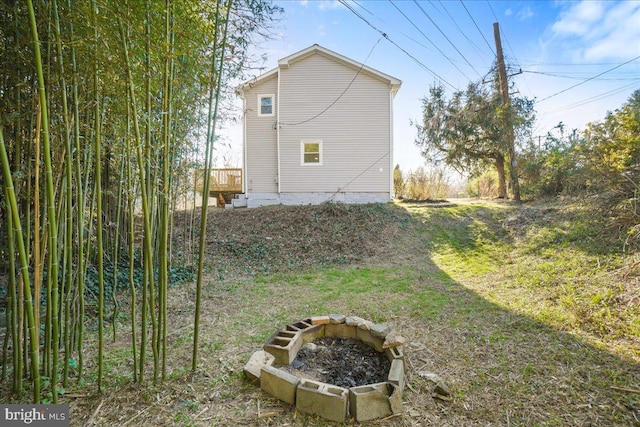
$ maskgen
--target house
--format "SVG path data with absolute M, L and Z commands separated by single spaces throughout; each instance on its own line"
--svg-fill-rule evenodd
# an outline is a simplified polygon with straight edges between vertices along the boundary
M 243 99 L 244 123 L 243 159 L 244 169 L 243 189 L 248 207 L 272 204 L 314 204 L 330 201 L 349 203 L 389 202 L 393 189 L 393 100 L 401 84 L 400 80 L 316 44 L 277 61 L 279 66 L 237 87 L 236 92 Z

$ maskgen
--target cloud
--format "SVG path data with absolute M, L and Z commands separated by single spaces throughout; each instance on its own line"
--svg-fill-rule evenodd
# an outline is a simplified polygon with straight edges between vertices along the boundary
M 309 0 L 300 0 L 300 5 L 304 7 L 308 6 Z
M 319 11 L 320 10 L 326 10 L 335 9 L 341 7 L 341 3 L 337 0 L 323 0 L 318 2 L 317 2 Z
M 506 17 L 507 16 L 511 16 L 513 13 L 512 9 L 511 8 L 507 8 L 504 13 Z
M 582 2 L 572 5 L 564 10 L 558 15 L 558 19 L 550 26 L 551 37 L 567 49 L 572 50 L 577 59 L 595 61 L 628 59 L 633 56 L 640 55 L 640 24 L 640 2 L 623 1 L 619 2 L 600 2 L 584 0 Z
M 531 18 L 535 15 L 533 11 L 529 6 L 526 6 L 520 10 L 517 14 L 517 18 L 521 21 L 523 21 Z

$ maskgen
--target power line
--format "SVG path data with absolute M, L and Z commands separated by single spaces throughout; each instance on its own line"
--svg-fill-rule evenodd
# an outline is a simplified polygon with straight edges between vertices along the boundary
M 291 126 L 295 126 L 303 124 L 311 121 L 317 118 L 323 114 L 331 108 L 342 98 L 352 85 L 355 81 L 358 76 L 361 72 L 370 56 L 381 40 L 382 38 L 381 36 L 376 42 L 369 52 L 367 56 L 354 76 L 347 86 L 339 96 L 324 109 L 315 115 L 307 119 L 294 123 L 286 123 L 278 122 L 277 125 Z
M 516 59 L 516 63 L 518 62 L 514 51 L 511 46 L 507 37 L 502 27 L 500 27 L 500 31 L 502 35 L 502 39 L 504 39 L 514 59 Z M 487 3 L 496 22 L 500 22 L 489 0 L 486 0 Z
M 617 94 L 626 90 L 629 88 L 640 84 L 640 78 L 634 82 L 606 92 L 585 99 L 559 108 L 551 111 L 547 111 L 547 113 L 554 113 L 571 109 L 586 105 L 590 103 L 595 102 L 613 95 Z
M 446 55 L 422 30 L 391 0 L 389 2 L 415 29 L 428 41 L 432 44 L 432 46 L 452 64 L 467 80 L 471 80 L 454 62 L 451 58 Z
M 523 73 L 535 74 L 553 77 L 569 79 L 580 80 L 584 79 L 584 76 L 572 75 L 567 75 L 559 74 L 562 72 L 554 73 L 540 71 L 522 70 Z M 606 78 L 598 79 L 596 80 L 620 81 L 625 81 L 638 80 L 638 73 L 633 73 L 633 77 Z
M 378 33 L 397 48 L 407 55 L 425 70 L 430 73 L 435 77 L 445 83 L 453 89 L 456 90 L 456 87 L 454 86 L 445 79 L 432 70 L 407 51 L 401 47 L 395 42 L 389 38 L 387 34 L 380 30 L 372 24 L 365 18 L 351 7 L 345 0 L 339 0 L 339 2 Z
M 495 53 L 493 49 L 486 38 L 473 17 L 462 0 L 460 0 L 460 2 L 469 16 L 473 22 L 476 28 L 489 48 L 489 49 L 495 56 Z
M 438 1 L 441 5 L 443 9 L 450 19 L 454 25 L 463 36 L 476 50 L 476 51 L 482 55 L 484 53 L 475 43 L 460 27 L 457 22 L 453 17 L 446 7 L 442 0 L 438 0 Z M 435 7 L 431 1 L 432 0 L 430 0 L 430 4 Z
M 605 71 L 594 76 L 584 80 L 578 83 L 560 91 L 546 97 L 536 102 L 538 103 L 542 102 L 563 93 L 568 91 L 576 87 L 586 83 L 599 77 L 623 66 L 639 59 L 640 59 L 640 55 L 636 57 Z
M 468 60 L 465 56 L 455 45 L 449 38 L 441 29 L 437 24 L 428 14 L 416 0 L 414 2 L 422 12 L 431 22 L 438 30 L 449 43 L 460 55 L 464 60 L 473 70 L 481 79 L 482 77 L 480 74 L 475 68 Z

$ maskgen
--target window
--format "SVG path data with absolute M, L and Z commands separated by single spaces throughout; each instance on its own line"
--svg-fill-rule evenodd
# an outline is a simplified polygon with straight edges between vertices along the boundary
M 301 165 L 322 165 L 322 140 L 302 140 L 301 143 Z
M 258 96 L 258 116 L 274 116 L 274 95 L 270 94 L 263 94 Z

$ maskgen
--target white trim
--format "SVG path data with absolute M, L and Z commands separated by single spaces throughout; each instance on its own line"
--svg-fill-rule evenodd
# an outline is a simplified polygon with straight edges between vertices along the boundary
M 401 80 L 362 64 L 352 59 L 342 55 L 316 44 L 281 59 L 277 62 L 279 67 L 287 67 L 293 63 L 314 53 L 318 52 L 330 57 L 339 62 L 341 62 L 353 68 L 361 70 L 382 80 L 387 82 L 394 87 L 398 87 L 402 84 Z
M 300 162 L 301 166 L 323 166 L 323 141 L 320 139 L 304 139 L 300 141 Z M 319 144 L 319 162 L 305 162 L 304 158 L 305 152 L 305 144 Z
M 399 79 L 367 66 L 342 55 L 325 48 L 315 43 L 314 45 L 279 60 L 277 67 L 236 86 L 236 92 L 240 91 L 247 87 L 250 88 L 259 83 L 270 78 L 273 74 L 278 73 L 280 67 L 287 67 L 291 64 L 315 52 L 319 52 L 339 62 L 346 64 L 355 69 L 360 69 L 362 66 L 362 71 L 378 78 L 390 84 L 394 90 L 394 95 L 400 87 L 403 82 Z
M 275 115 L 276 104 L 275 106 L 276 99 L 274 94 L 258 94 L 257 97 L 257 113 L 258 117 L 271 117 Z M 272 101 L 271 108 L 271 113 L 265 114 L 262 113 L 261 104 L 261 100 L 264 98 L 271 98 L 271 103 Z

